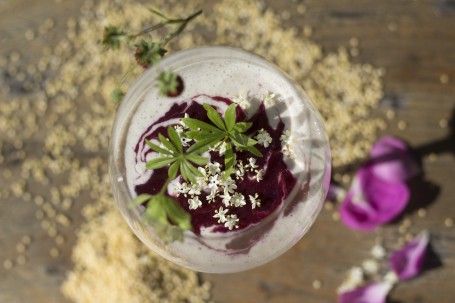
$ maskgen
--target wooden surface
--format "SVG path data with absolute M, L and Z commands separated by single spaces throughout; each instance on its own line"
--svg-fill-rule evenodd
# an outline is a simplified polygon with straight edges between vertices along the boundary
M 440 119 L 450 120 L 454 113 L 455 103 L 455 3 L 449 0 L 411 1 L 312 0 L 303 2 L 307 10 L 305 18 L 297 17 L 294 3 L 268 3 L 276 11 L 286 9 L 292 14 L 283 27 L 310 25 L 313 29 L 313 39 L 327 51 L 334 50 L 343 45 L 347 46 L 351 37 L 357 37 L 360 42 L 360 55 L 353 60 L 387 69 L 384 80 L 387 99 L 383 108 L 396 107 L 397 115 L 385 132 L 398 135 L 407 140 L 421 154 L 425 177 L 413 185 L 411 204 L 406 216 L 413 221 L 412 232 L 427 229 L 431 232 L 433 252 L 426 265 L 428 269 L 418 278 L 401 284 L 391 292 L 392 302 L 425 302 L 449 303 L 455 301 L 455 228 L 448 228 L 443 224 L 446 218 L 455 218 L 455 171 L 453 129 L 439 127 Z M 324 210 L 310 233 L 293 248 L 280 258 L 260 268 L 237 274 L 221 275 L 202 275 L 202 278 L 213 282 L 213 292 L 216 302 L 336 302 L 336 290 L 347 270 L 367 258 L 376 236 L 380 235 L 388 240 L 400 237 L 396 223 L 370 234 L 351 231 L 332 218 L 332 212 Z M 44 303 L 67 302 L 58 291 L 66 270 L 71 268 L 70 256 L 75 230 L 82 220 L 78 212 L 86 200 L 82 197 L 74 209 L 72 228 L 63 231 L 68 239 L 59 258 L 54 259 L 49 256 L 50 241 L 34 219 L 34 209 L 29 208 L 21 201 L 2 199 L 0 206 L 0 260 L 14 256 L 16 244 L 24 234 L 32 234 L 35 242 L 29 253 L 30 257 L 26 265 L 7 271 L 0 267 L 0 303 Z M 78 17 L 80 4 L 76 1 L 65 1 L 58 4 L 50 0 L 2 0 L 0 4 L 0 54 L 5 55 L 18 48 L 24 55 L 24 63 L 34 61 L 44 46 L 57 42 L 64 34 L 63 25 L 70 16 Z M 43 23 L 48 16 L 56 20 L 57 28 L 44 38 L 29 42 L 24 39 L 24 30 Z M 428 211 L 424 218 L 417 217 L 416 210 L 423 207 Z M 448 74 L 451 80 L 447 85 L 440 82 L 441 74 Z M 407 129 L 399 130 L 397 126 L 400 120 L 407 122 Z M 311 286 L 316 279 L 322 283 L 320 290 Z M 8 168 L 14 171 L 20 163 L 10 163 Z

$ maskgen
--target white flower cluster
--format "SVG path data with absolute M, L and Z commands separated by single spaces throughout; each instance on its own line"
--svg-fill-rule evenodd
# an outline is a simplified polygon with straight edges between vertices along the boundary
M 292 131 L 290 130 L 285 130 L 281 136 L 280 135 L 280 139 L 282 147 L 282 151 L 285 156 L 292 159 L 295 159 L 295 153 L 292 147 L 293 144 L 296 140 Z
M 204 167 L 199 167 L 198 170 L 202 173 L 203 177 L 198 177 L 196 184 L 183 183 L 177 182 L 174 185 L 174 189 L 178 196 L 183 195 L 188 198 L 189 209 L 194 210 L 202 207 L 201 195 L 204 195 L 207 202 L 210 203 L 214 201 L 216 197 L 220 197 L 224 206 L 215 211 L 214 218 L 218 219 L 218 223 L 222 223 L 228 229 L 238 228 L 239 218 L 234 214 L 226 214 L 233 208 L 238 208 L 246 206 L 249 199 L 252 209 L 260 207 L 261 203 L 257 193 L 253 196 L 249 194 L 247 198 L 241 192 L 236 192 L 237 186 L 235 180 L 230 177 L 224 178 L 225 173 L 222 169 L 222 165 L 218 162 L 210 162 Z M 237 179 L 242 179 L 246 171 L 254 172 L 253 178 L 259 182 L 263 177 L 263 169 L 257 170 L 256 158 L 248 158 L 248 164 L 244 165 L 241 160 L 235 164 L 234 174 Z

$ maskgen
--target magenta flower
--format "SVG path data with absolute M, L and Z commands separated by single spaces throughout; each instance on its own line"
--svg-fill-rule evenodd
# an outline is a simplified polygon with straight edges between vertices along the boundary
M 355 289 L 350 291 L 344 292 L 339 296 L 338 301 L 340 303 L 385 303 L 388 294 L 392 286 L 390 283 L 384 282 L 380 282 L 378 283 L 374 283 L 364 286 Z
M 409 146 L 403 141 L 397 138 L 389 136 L 386 136 L 375 143 L 370 152 L 371 162 L 367 165 L 371 165 L 375 175 L 389 182 L 403 182 L 417 175 L 420 171 L 419 165 L 411 153 Z
M 390 258 L 390 265 L 392 269 L 397 275 L 400 280 L 407 280 L 412 278 L 419 274 L 422 270 L 426 251 L 429 241 L 429 234 L 427 231 L 423 231 L 418 235 L 410 242 L 398 251 L 394 252 Z
M 341 218 L 344 224 L 351 228 L 366 231 L 370 231 L 381 225 L 389 222 L 400 214 L 406 206 L 409 200 L 410 193 L 406 181 L 410 178 L 416 175 L 419 171 L 419 166 L 411 154 L 408 146 L 402 141 L 393 137 L 384 137 L 375 144 L 370 153 L 371 159 L 361 167 L 355 176 L 352 184 L 340 208 Z
M 409 190 L 405 183 L 393 183 L 387 182 L 375 175 L 370 167 L 367 166 L 360 169 L 356 175 L 349 191 L 339 209 L 342 221 L 346 225 L 351 228 L 364 231 L 370 231 L 383 224 L 389 222 L 398 215 L 400 214 L 407 204 L 410 195 Z

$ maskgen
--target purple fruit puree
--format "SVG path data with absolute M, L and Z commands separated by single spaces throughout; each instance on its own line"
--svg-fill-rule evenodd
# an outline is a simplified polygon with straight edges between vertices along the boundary
M 248 164 L 248 158 L 252 157 L 256 158 L 257 169 L 264 169 L 265 173 L 262 180 L 258 183 L 254 178 L 254 173 L 245 171 L 244 180 L 236 180 L 237 187 L 236 192 L 242 193 L 249 202 L 248 195 L 253 196 L 257 193 L 261 201 L 261 206 L 252 209 L 250 202 L 242 207 L 231 207 L 229 212 L 238 216 L 239 230 L 257 223 L 270 214 L 281 205 L 296 184 L 296 180 L 283 160 L 283 156 L 280 138 L 284 129 L 284 123 L 280 120 L 275 130 L 270 126 L 263 103 L 262 103 L 255 114 L 248 121 L 253 123 L 252 127 L 247 131 L 247 135 L 257 134 L 258 130 L 263 129 L 267 131 L 272 138 L 272 143 L 266 148 L 259 144 L 255 145 L 262 153 L 264 157 L 257 157 L 248 152 L 237 152 L 237 161 L 242 160 L 244 164 Z M 205 199 L 205 194 L 199 196 L 203 206 L 194 210 L 189 210 L 188 197 L 180 196 L 174 197 L 187 212 L 191 215 L 194 232 L 199 235 L 202 227 L 216 226 L 214 231 L 221 232 L 229 232 L 229 229 L 218 223 L 216 218 L 212 217 L 223 204 L 219 196 L 209 204 Z M 149 127 L 140 138 L 135 148 L 135 154 L 140 153 L 141 143 L 146 139 L 150 140 L 158 138 L 158 133 L 167 136 L 166 127 L 160 127 L 151 133 L 147 133 L 155 124 L 177 118 L 183 118 L 185 113 L 192 118 L 211 123 L 207 117 L 206 112 L 202 105 L 192 100 L 188 107 L 188 103 L 174 104 L 167 113 Z M 154 171 L 149 180 L 143 184 L 135 186 L 136 195 L 145 194 L 157 194 L 162 187 L 167 177 L 167 168 L 163 168 Z M 218 152 L 211 152 L 211 162 L 218 162 L 224 165 L 224 158 L 220 157 Z M 238 105 L 237 110 L 237 122 L 245 120 L 245 113 Z M 221 97 L 209 97 L 213 100 L 229 104 L 233 103 L 230 99 Z

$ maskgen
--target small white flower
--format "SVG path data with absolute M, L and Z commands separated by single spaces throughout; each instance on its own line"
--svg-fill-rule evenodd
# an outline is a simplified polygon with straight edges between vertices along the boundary
M 183 133 L 184 130 L 182 125 L 175 125 L 174 128 L 176 132 L 177 132 L 179 136 Z
M 239 219 L 238 219 L 237 215 L 233 214 L 233 215 L 226 216 L 226 221 L 224 226 L 228 228 L 230 230 L 232 230 L 234 227 L 237 228 L 239 227 L 237 223 L 238 223 Z
M 192 141 L 193 140 L 188 138 L 182 137 L 180 137 L 180 139 L 182 146 L 186 147 L 190 145 L 188 143 Z
M 291 159 L 295 159 L 295 154 L 292 148 L 288 145 L 287 145 L 282 148 L 282 151 L 284 155 L 285 156 Z
M 211 163 L 209 162 L 207 165 L 207 167 L 209 174 L 214 175 L 221 172 L 220 165 L 221 164 L 217 162 Z
M 241 194 L 236 192 L 232 197 L 231 202 L 235 207 L 244 207 L 242 206 L 246 205 L 245 197 Z
M 198 196 L 197 196 L 193 198 L 188 200 L 189 205 L 189 209 L 195 210 L 196 209 L 200 207 L 201 205 L 202 207 L 202 201 L 200 201 Z
M 272 142 L 272 138 L 268 132 L 263 129 L 262 129 L 258 131 L 258 135 L 256 137 L 258 144 L 260 144 L 264 146 L 266 149 Z
M 212 190 L 210 194 L 206 196 L 206 199 L 208 202 L 209 203 L 213 202 L 215 200 L 217 192 L 216 190 Z
M 281 136 L 280 135 L 280 139 L 282 143 L 282 145 L 286 145 L 290 144 L 294 141 L 294 137 L 292 131 L 290 130 L 285 130 Z
M 263 180 L 264 172 L 264 170 L 262 169 L 258 170 L 257 170 L 255 175 L 254 178 L 254 180 L 255 178 L 257 182 L 261 182 L 259 181 Z
M 251 172 L 252 171 L 256 168 L 259 166 L 257 165 L 256 164 L 256 159 L 251 157 L 248 159 L 249 163 L 250 164 L 245 165 L 246 168 L 250 168 Z
M 249 107 L 250 105 L 250 101 L 249 97 L 247 93 L 241 93 L 237 96 L 234 96 L 233 99 L 233 101 L 239 105 L 242 109 L 245 109 Z
M 212 217 L 217 218 L 219 218 L 218 223 L 225 223 L 227 221 L 226 214 L 229 210 L 230 209 L 223 209 L 222 205 L 219 209 L 220 210 L 215 210 L 215 215 Z
M 200 195 L 201 193 L 201 189 L 202 189 L 200 185 L 198 184 L 192 184 L 188 192 L 189 195 Z
M 225 154 L 226 150 L 227 144 L 226 142 L 222 142 L 222 143 L 219 147 L 218 149 L 220 157 L 221 156 L 223 156 Z
M 249 196 L 250 201 L 252 205 L 252 209 L 255 209 L 256 207 L 260 207 L 261 203 L 260 204 L 261 200 L 259 198 L 258 200 L 258 196 L 257 192 L 254 196 L 250 195 Z
M 208 186 L 210 189 L 217 188 L 220 183 L 220 178 L 218 174 L 216 174 L 214 175 L 209 177 L 209 182 Z
M 222 203 L 226 206 L 224 207 L 229 207 L 231 204 L 231 198 L 232 198 L 230 194 L 229 193 L 225 193 L 219 197 L 223 198 L 222 199 Z
M 235 169 L 235 175 L 237 179 L 242 179 L 243 181 L 243 177 L 245 172 L 244 173 L 244 168 L 242 167 L 238 167 L 240 168 Z
M 187 194 L 190 188 L 189 188 L 187 183 L 185 182 L 181 184 L 178 181 L 175 185 L 175 190 L 176 190 L 178 194 Z
M 265 105 L 269 106 L 271 105 L 275 105 L 276 103 L 276 94 L 272 93 L 268 91 L 266 91 L 262 96 L 263 101 Z
M 227 180 L 223 182 L 224 192 L 225 193 L 233 193 L 237 186 L 232 178 L 228 178 Z

